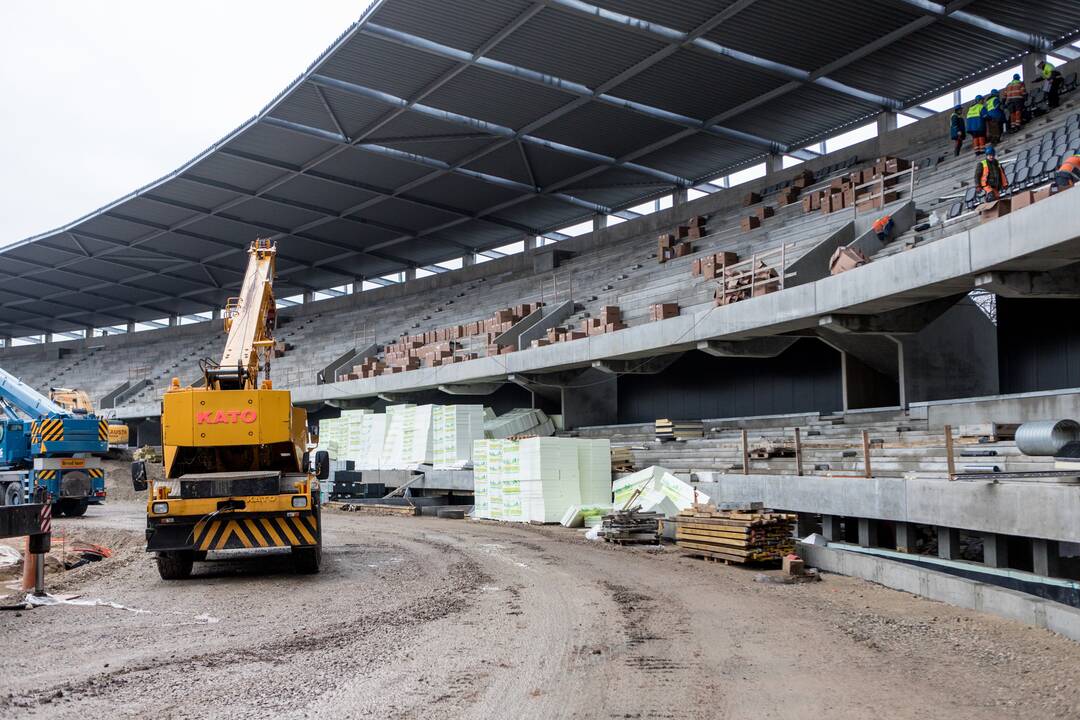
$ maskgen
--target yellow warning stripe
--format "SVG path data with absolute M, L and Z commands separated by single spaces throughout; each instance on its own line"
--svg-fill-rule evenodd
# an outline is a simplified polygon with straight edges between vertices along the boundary
M 40 479 L 45 480 L 49 480 L 55 478 L 56 474 L 56 470 L 41 470 L 36 473 L 36 476 Z
M 199 521 L 195 526 L 192 532 L 194 548 L 200 551 L 234 549 L 239 546 L 248 549 L 256 547 L 287 547 L 293 545 L 316 545 L 317 521 L 312 515 L 303 517 L 237 518 L 225 520 Z
M 108 440 L 109 426 L 107 420 L 103 420 L 99 422 L 99 440 Z
M 88 473 L 91 478 L 99 478 L 104 477 L 104 469 L 89 469 Z
M 278 525 L 282 530 L 290 542 L 291 545 L 296 545 L 301 544 L 298 538 L 292 531 L 289 524 L 284 517 L 277 517 L 275 519 Z
M 286 544 L 278 534 L 269 519 L 264 517 L 265 518 L 260 518 L 260 523 L 266 531 L 268 536 L 271 538 L 274 546 L 283 546 Z
M 257 544 L 261 547 L 267 547 L 268 544 L 258 529 L 253 519 L 245 518 L 243 521 L 248 532 Z
M 296 528 L 297 528 L 308 544 L 315 544 L 315 538 L 308 530 L 304 523 L 297 517 L 291 518 L 291 519 Z

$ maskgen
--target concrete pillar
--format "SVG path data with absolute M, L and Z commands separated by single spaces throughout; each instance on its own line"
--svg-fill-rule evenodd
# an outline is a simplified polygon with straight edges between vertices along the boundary
M 953 107 L 962 105 L 962 95 L 960 89 L 956 89 L 953 93 Z
M 897 377 L 899 400 L 899 406 L 904 409 L 908 408 L 907 391 L 907 374 L 905 364 L 904 346 L 902 340 L 890 335 L 886 337 L 896 345 L 897 351 Z
M 475 253 L 468 253 L 462 257 L 462 267 L 469 267 L 475 265 L 476 259 Z
M 686 203 L 688 200 L 688 189 L 680 187 L 674 190 L 672 197 L 673 207 Z
M 917 534 L 915 524 L 904 522 L 895 522 L 896 547 L 897 551 L 907 553 L 912 553 L 916 552 L 917 546 Z
M 995 533 L 983 533 L 983 562 L 986 566 L 996 568 L 1009 568 L 1008 549 L 1008 536 Z
M 898 113 L 891 111 L 884 111 L 877 116 L 877 132 L 879 136 L 896 130 L 898 122 Z
M 168 319 L 168 327 L 175 327 L 179 325 L 179 315 L 170 315 Z
M 617 424 L 618 418 L 617 376 L 594 368 L 583 372 L 561 389 L 561 402 L 563 419 L 567 430 L 584 426 Z
M 537 246 L 537 236 L 533 235 L 529 235 L 524 238 L 524 250 L 529 251 L 535 249 Z M 594 230 L 596 229 L 594 219 Z
M 0 348 L 7 348 L 11 346 L 11 338 L 6 336 L 2 336 L 4 337 L 0 337 Z
M 959 530 L 954 528 L 938 527 L 938 556 L 943 559 L 955 560 L 960 558 Z
M 1046 60 L 1045 54 L 1032 52 L 1023 56 L 1022 63 L 1022 78 L 1029 91 L 1033 90 L 1033 83 L 1042 83 L 1042 75 L 1040 69 L 1041 64 Z
M 828 541 L 841 541 L 844 539 L 842 533 L 842 517 L 833 515 L 822 515 L 822 534 Z
M 135 322 L 131 321 L 129 321 L 126 326 L 126 332 L 129 333 L 134 333 L 135 331 Z
M 1032 539 L 1033 561 L 1033 572 L 1038 575 L 1051 577 L 1059 574 L 1060 557 L 1059 544 L 1056 540 Z
M 43 334 L 43 342 L 46 344 L 53 342 L 53 335 L 50 331 Z
M 416 267 L 409 267 L 404 272 L 404 276 L 405 282 L 411 281 L 416 279 Z
M 860 546 L 867 547 L 874 547 L 878 546 L 878 520 L 867 518 L 858 518 L 858 542 Z
M 608 219 L 607 215 L 603 214 L 597 214 L 593 216 L 593 232 L 596 232 L 607 227 Z
M 797 537 L 804 538 L 816 531 L 816 522 L 813 515 L 805 513 L 798 513 L 795 532 Z
M 91 326 L 87 326 L 84 331 L 84 337 L 87 339 L 92 339 L 94 336 L 94 328 Z
M 216 306 L 211 312 L 211 319 L 216 321 L 221 319 L 222 309 Z
M 842 410 L 846 413 L 849 409 L 848 374 L 848 352 L 840 350 L 841 368 L 841 379 L 842 401 Z
M 314 292 L 310 290 L 304 290 L 302 293 L 302 304 L 308 304 L 314 301 Z
M 776 153 L 769 153 L 766 157 L 765 163 L 766 167 L 766 174 L 771 174 L 783 170 L 783 155 Z

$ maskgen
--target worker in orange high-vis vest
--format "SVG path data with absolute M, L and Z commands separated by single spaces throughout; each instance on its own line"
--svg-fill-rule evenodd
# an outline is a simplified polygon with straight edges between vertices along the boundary
M 1080 155 L 1072 155 L 1064 161 L 1056 173 L 1055 178 L 1055 183 L 1059 189 L 1063 190 L 1072 186 L 1076 181 L 1080 180 Z
M 993 146 L 987 145 L 985 151 L 985 157 L 976 165 L 975 180 L 976 184 L 985 194 L 985 199 L 989 201 L 998 200 L 1000 192 L 1008 186 L 1008 182 L 1005 172 L 996 159 L 996 152 Z
M 872 225 L 872 230 L 880 241 L 884 243 L 888 243 L 894 227 L 894 222 L 891 216 L 887 214 L 877 219 Z
M 1005 106 L 1009 113 L 1007 131 L 1011 133 L 1018 132 L 1023 122 L 1023 109 L 1027 96 L 1027 90 L 1019 74 L 1014 74 L 1012 80 L 1003 90 L 1002 94 Z

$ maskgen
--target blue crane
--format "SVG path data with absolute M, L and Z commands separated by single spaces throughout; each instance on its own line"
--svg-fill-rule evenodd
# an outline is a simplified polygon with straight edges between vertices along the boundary
M 68 410 L 4 370 L 0 368 L 0 504 L 18 504 L 39 488 L 45 489 L 55 505 L 56 512 L 73 516 L 83 515 L 89 505 L 102 502 L 105 497 L 104 474 L 100 458 L 108 451 L 108 422 L 92 414 Z

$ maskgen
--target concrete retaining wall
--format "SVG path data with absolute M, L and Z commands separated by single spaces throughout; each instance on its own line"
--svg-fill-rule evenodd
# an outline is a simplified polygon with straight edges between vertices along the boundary
M 800 544 L 797 551 L 810 566 L 829 572 L 857 577 L 889 587 L 960 607 L 979 611 L 1046 629 L 1080 642 L 1080 610 L 1072 607 L 1019 592 L 879 557 L 820 546 Z

